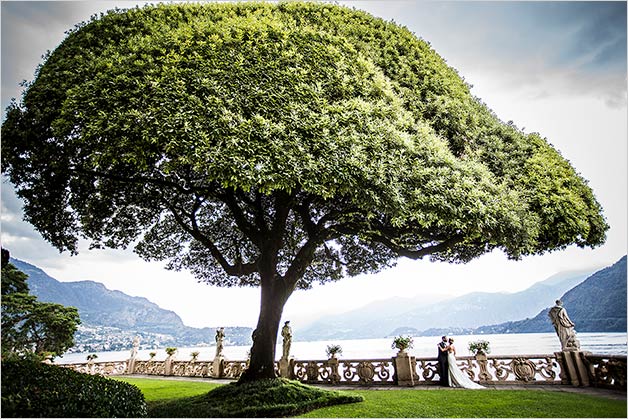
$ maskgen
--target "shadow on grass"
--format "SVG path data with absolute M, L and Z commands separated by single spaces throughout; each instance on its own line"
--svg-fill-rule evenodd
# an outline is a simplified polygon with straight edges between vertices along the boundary
M 277 378 L 259 381 L 240 385 L 233 383 L 219 387 L 203 395 L 167 401 L 148 403 L 148 415 L 152 417 L 282 417 L 299 415 L 321 407 L 360 402 L 364 400 L 362 396 L 342 392 L 325 390 L 305 385 L 300 382 Z

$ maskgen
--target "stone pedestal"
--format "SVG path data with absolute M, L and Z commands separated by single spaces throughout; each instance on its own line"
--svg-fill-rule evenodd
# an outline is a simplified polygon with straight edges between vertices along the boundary
M 397 379 L 397 384 L 400 386 L 414 386 L 414 376 L 412 367 L 411 358 L 405 351 L 399 351 L 396 357 L 394 357 L 395 368 Z
M 279 361 L 279 372 L 281 377 L 283 378 L 292 379 L 292 361 L 295 359 L 292 356 L 287 359 L 282 357 Z
M 218 356 L 214 358 L 212 365 L 212 378 L 222 378 L 224 375 L 224 357 L 222 356 Z
M 588 370 L 583 359 L 586 354 L 590 354 L 589 352 L 573 351 L 564 351 L 555 353 L 556 358 L 559 362 L 561 367 L 561 378 L 564 384 L 570 384 L 574 386 L 589 386 L 590 384 Z
M 134 374 L 135 368 L 135 363 L 136 361 L 134 357 L 131 357 L 127 362 L 127 369 L 126 373 L 129 374 Z
M 165 360 L 164 367 L 164 375 L 172 375 L 172 364 L 173 358 L 172 356 L 168 356 Z

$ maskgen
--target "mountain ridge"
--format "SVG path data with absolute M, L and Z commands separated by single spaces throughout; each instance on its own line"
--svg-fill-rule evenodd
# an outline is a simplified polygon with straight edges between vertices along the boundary
M 627 257 L 623 256 L 615 263 L 594 273 L 585 280 L 565 293 L 560 298 L 571 319 L 575 324 L 576 331 L 583 332 L 615 332 L 627 330 L 626 290 L 627 286 Z M 554 329 L 548 316 L 551 307 L 547 307 L 532 318 L 479 327 L 473 333 L 519 333 L 542 332 L 553 332 Z
M 387 309 L 386 299 L 378 302 L 380 309 L 376 311 L 374 303 L 346 313 L 324 317 L 295 333 L 296 338 L 300 340 L 316 340 L 370 338 L 390 336 L 397 333 L 398 329 L 413 330 L 419 335 L 423 330 L 444 328 L 462 330 L 533 316 L 551 303 L 566 291 L 585 280 L 595 269 L 591 268 L 584 270 L 576 270 L 560 272 L 534 284 L 524 290 L 513 293 L 498 292 L 494 293 L 484 292 L 475 292 L 437 302 L 425 301 L 417 303 L 413 309 L 402 310 L 397 305 L 390 303 Z
M 208 345 L 214 342 L 215 328 L 197 328 L 186 326 L 176 312 L 162 308 L 144 297 L 128 295 L 121 291 L 108 289 L 104 284 L 89 280 L 66 282 L 59 281 L 49 275 L 39 267 L 12 257 L 10 262 L 28 276 L 27 283 L 31 292 L 41 301 L 52 302 L 74 307 L 78 309 L 82 324 L 75 340 L 77 345 L 82 345 L 89 341 L 98 339 L 99 331 L 108 328 L 116 331 L 127 340 L 115 343 L 122 349 L 130 348 L 132 335 L 137 334 L 142 336 L 142 342 L 152 342 L 153 346 L 173 345 L 186 346 L 203 344 Z M 252 329 L 245 327 L 226 327 L 228 343 L 235 344 L 249 344 Z

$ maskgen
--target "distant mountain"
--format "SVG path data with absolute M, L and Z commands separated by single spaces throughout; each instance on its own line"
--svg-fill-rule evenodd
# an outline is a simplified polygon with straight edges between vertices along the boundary
M 196 328 L 185 326 L 180 318 L 175 312 L 163 309 L 156 304 L 143 297 L 132 297 L 122 292 L 108 289 L 102 284 L 94 281 L 61 282 L 51 277 L 38 267 L 17 259 L 11 258 L 11 263 L 28 275 L 28 283 L 31 294 L 37 296 L 40 301 L 57 303 L 77 308 L 82 322 L 82 331 L 104 328 L 121 331 L 125 334 L 134 333 L 144 335 L 148 338 L 172 345 L 193 345 L 214 342 L 215 328 Z M 251 328 L 226 328 L 226 334 L 231 343 L 250 344 Z
M 544 308 L 550 305 L 562 294 L 587 278 L 595 269 L 577 271 L 563 272 L 535 284 L 524 291 L 513 293 L 495 293 L 477 292 L 442 301 L 433 298 L 413 299 L 394 298 L 377 302 L 356 310 L 341 314 L 324 317 L 305 328 L 295 332 L 295 340 L 327 340 L 331 339 L 376 338 L 399 334 L 399 331 L 415 331 L 415 335 L 423 334 L 425 330 L 432 329 L 437 335 L 440 328 L 462 330 L 533 316 Z
M 294 332 L 295 340 L 323 340 L 361 338 L 376 338 L 384 336 L 390 331 L 389 323 L 396 317 L 405 312 L 422 307 L 427 307 L 446 298 L 440 295 L 433 295 L 411 298 L 405 298 L 397 297 L 373 302 L 355 310 L 344 313 L 325 316 L 320 318 L 304 328 Z
M 575 324 L 577 332 L 627 332 L 627 272 L 626 255 L 616 263 L 593 274 L 583 282 L 567 292 L 560 298 L 569 316 Z M 549 309 L 555 304 L 551 304 L 534 317 L 522 320 L 477 328 L 473 333 L 514 333 L 553 332 L 554 330 L 548 316 Z

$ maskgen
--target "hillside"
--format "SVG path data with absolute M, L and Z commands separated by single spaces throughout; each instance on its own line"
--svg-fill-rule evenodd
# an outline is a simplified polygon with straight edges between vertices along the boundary
M 437 330 L 444 328 L 460 330 L 533 316 L 542 309 L 550 305 L 562 294 L 587 278 L 595 269 L 582 271 L 563 272 L 535 284 L 527 289 L 516 293 L 493 293 L 477 292 L 446 300 L 439 298 L 424 296 L 413 298 L 396 298 L 379 301 L 349 312 L 337 315 L 327 316 L 296 332 L 296 339 L 301 340 L 351 339 L 360 338 L 377 338 L 402 333 L 418 335 L 429 329 Z
M 93 343 L 106 335 L 116 335 L 124 336 L 130 348 L 132 334 L 141 334 L 143 343 L 151 342 L 156 346 L 165 344 L 181 346 L 186 345 L 209 344 L 214 341 L 215 328 L 195 328 L 186 326 L 175 312 L 163 309 L 146 298 L 130 296 L 122 292 L 108 289 L 102 284 L 94 281 L 61 282 L 51 277 L 38 267 L 17 259 L 11 258 L 11 263 L 29 276 L 27 282 L 31 292 L 41 301 L 53 302 L 78 308 L 82 324 L 75 340 L 77 345 Z M 227 336 L 230 342 L 236 344 L 250 344 L 251 328 L 226 328 Z M 115 348 L 124 349 L 128 346 L 121 342 L 116 341 Z
M 593 274 L 583 282 L 567 292 L 560 298 L 570 317 L 576 326 L 576 330 L 580 332 L 627 332 L 627 312 L 626 308 L 627 300 L 627 274 L 626 255 L 616 263 Z M 475 330 L 475 333 L 519 333 L 542 332 L 554 332 L 553 327 L 547 315 L 552 304 L 533 317 L 523 320 L 481 327 Z

